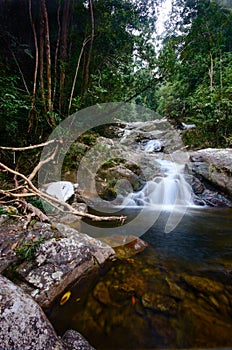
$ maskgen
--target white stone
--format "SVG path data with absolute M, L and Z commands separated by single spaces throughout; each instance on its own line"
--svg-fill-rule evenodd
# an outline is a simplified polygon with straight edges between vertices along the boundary
M 65 202 L 69 199 L 74 195 L 74 187 L 72 183 L 68 181 L 60 181 L 56 182 L 50 183 L 46 190 L 46 193 L 60 200 L 61 201 Z

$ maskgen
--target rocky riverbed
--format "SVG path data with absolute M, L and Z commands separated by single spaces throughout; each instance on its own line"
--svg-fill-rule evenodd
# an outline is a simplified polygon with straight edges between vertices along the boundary
M 151 275 L 151 279 L 155 278 L 159 287 L 151 293 L 148 287 L 149 281 L 143 277 L 155 262 L 148 263 L 149 267 L 130 257 L 145 250 L 147 244 L 137 238 L 131 237 L 126 241 L 124 237 L 105 238 L 101 241 L 82 233 L 71 227 L 80 228 L 80 220 L 69 214 L 57 217 L 56 224 L 49 224 L 34 222 L 26 228 L 25 221 L 9 209 L 7 215 L 0 216 L 0 235 L 1 321 L 2 329 L 0 333 L 1 345 L 4 349 L 89 349 L 93 349 L 78 332 L 67 330 L 62 340 L 56 333 L 42 310 L 48 310 L 54 304 L 62 306 L 63 300 L 69 299 L 70 288 L 77 288 L 84 281 L 86 288 L 95 286 L 86 299 L 86 308 L 83 314 L 83 325 L 90 317 L 96 338 L 101 336 L 103 330 L 110 334 L 120 323 L 125 331 L 133 310 L 138 317 L 133 314 L 134 322 L 138 322 L 146 335 L 147 327 L 154 328 L 158 345 L 163 346 L 179 345 L 194 346 L 194 334 L 191 341 L 173 330 L 176 326 L 180 327 L 181 317 L 189 308 L 194 316 L 193 327 L 197 329 L 194 319 L 201 319 L 201 327 L 206 329 L 212 339 L 219 339 L 219 335 L 223 333 L 223 342 L 218 344 L 229 345 L 228 336 L 232 330 L 228 323 L 223 321 L 224 316 L 229 319 L 231 314 L 231 306 L 230 302 L 231 286 L 227 277 L 231 275 L 230 267 L 223 265 L 223 278 L 204 277 L 201 272 L 180 274 L 174 277 L 170 275 L 172 267 L 157 260 L 155 277 Z M 175 153 L 182 147 L 179 137 L 163 119 L 152 122 L 134 123 L 124 124 L 109 131 L 113 138 L 99 137 L 100 147 L 95 147 L 94 158 L 99 159 L 104 145 L 105 150 L 113 148 L 113 161 L 107 161 L 97 174 L 89 166 L 89 161 L 83 161 L 82 165 L 90 179 L 95 178 L 97 192 L 103 200 L 115 200 L 115 185 L 119 179 L 130 183 L 128 190 L 141 191 L 146 181 L 162 177 L 157 159 L 176 161 Z M 230 207 L 232 195 L 232 149 L 219 150 L 208 149 L 184 154 L 186 166 L 186 179 L 192 187 L 192 199 L 198 205 L 214 207 Z M 83 206 L 82 210 L 86 211 L 86 205 L 76 203 L 88 197 L 88 204 L 95 200 L 91 185 L 85 188 L 86 182 L 79 179 L 79 187 L 75 192 L 73 205 Z M 107 312 L 104 308 L 115 307 L 112 325 L 107 326 Z M 125 185 L 117 198 L 120 202 L 128 193 Z M 207 334 L 196 343 L 200 346 L 208 345 Z M 214 331 L 210 328 L 211 322 L 215 324 Z M 89 341 L 92 335 L 85 331 Z M 226 281 L 226 289 L 224 289 L 222 280 Z M 201 309 L 195 308 L 200 301 Z M 129 330 L 133 339 L 133 329 Z M 167 271 L 166 277 L 163 276 L 163 271 Z M 124 315 L 124 307 L 128 311 Z M 118 246 L 117 250 L 110 247 Z M 100 278 L 101 273 L 106 276 Z M 180 341 L 173 341 L 179 337 Z M 217 317 L 212 314 L 216 311 Z M 118 258 L 121 262 L 118 266 Z

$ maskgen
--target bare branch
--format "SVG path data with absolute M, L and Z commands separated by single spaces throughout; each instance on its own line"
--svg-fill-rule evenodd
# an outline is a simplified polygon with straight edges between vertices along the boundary
M 43 143 L 29 146 L 25 147 L 10 147 L 0 146 L 0 149 L 6 150 L 17 151 L 22 151 L 32 149 L 43 147 L 48 145 L 52 143 L 62 143 L 62 140 L 58 140 L 54 139 L 56 140 L 51 140 Z
M 36 167 L 35 167 L 30 175 L 29 174 L 28 180 L 32 180 L 35 176 L 39 170 L 42 166 L 50 161 L 54 160 L 55 157 L 57 153 L 58 149 L 58 144 L 57 144 L 55 149 L 53 153 L 47 158 L 39 162 Z
M 1 193 L 6 196 L 10 197 L 19 198 L 31 196 L 36 196 L 46 201 L 54 207 L 60 211 L 63 212 L 76 215 L 82 217 L 88 218 L 92 220 L 93 221 L 110 221 L 119 222 L 123 224 L 126 218 L 125 216 L 119 216 L 121 217 L 114 216 L 106 217 L 98 216 L 91 214 L 82 212 L 75 210 L 72 206 L 65 202 L 61 201 L 60 200 L 41 191 L 35 187 L 31 180 L 24 175 L 8 167 L 2 163 L 0 161 L 0 167 L 1 167 L 7 171 L 24 179 L 27 184 L 30 188 L 31 193 L 30 191 L 29 193 L 26 184 L 24 188 L 25 190 L 26 188 L 27 192 L 16 193 L 10 192 L 6 190 L 0 190 L 0 194 Z M 57 206 L 59 205 L 67 210 L 65 210 Z

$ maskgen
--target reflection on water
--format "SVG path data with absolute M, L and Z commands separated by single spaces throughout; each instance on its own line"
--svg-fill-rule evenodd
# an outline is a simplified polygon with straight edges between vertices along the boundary
M 191 208 L 187 213 L 175 230 L 168 234 L 164 233 L 164 229 L 168 213 L 163 213 L 153 226 L 141 237 L 150 244 L 144 252 L 121 261 L 116 261 L 108 272 L 89 281 L 86 289 L 86 281 L 72 290 L 71 296 L 68 302 L 63 306 L 56 304 L 50 312 L 50 318 L 58 332 L 62 334 L 66 329 L 76 329 L 84 335 L 96 349 L 135 349 L 133 350 L 164 348 L 203 348 L 228 347 L 232 346 L 232 247 L 232 209 L 195 209 Z M 133 217 L 133 213 L 129 212 L 129 216 Z

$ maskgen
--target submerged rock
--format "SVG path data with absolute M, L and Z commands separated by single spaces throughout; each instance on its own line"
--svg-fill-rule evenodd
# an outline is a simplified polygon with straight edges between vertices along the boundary
M 165 313 L 170 315 L 174 315 L 177 313 L 178 309 L 178 305 L 174 298 L 160 294 L 153 293 L 151 292 L 146 292 L 142 297 L 142 305 L 146 308 L 151 309 L 156 312 L 158 312 Z
M 127 235 L 129 236 L 118 236 L 106 237 L 102 238 L 102 240 L 111 246 L 113 246 L 116 253 L 117 257 L 121 259 L 128 258 L 137 254 L 145 250 L 148 245 L 147 243 L 138 237 L 131 235 Z

